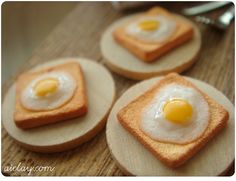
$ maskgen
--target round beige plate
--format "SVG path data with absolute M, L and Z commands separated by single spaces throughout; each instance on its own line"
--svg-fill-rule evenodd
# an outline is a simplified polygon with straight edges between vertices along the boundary
M 70 120 L 27 130 L 23 130 L 17 127 L 16 126 L 13 119 L 13 115 L 15 102 L 15 85 L 11 86 L 6 95 L 3 103 L 2 114 L 2 118 L 3 124 L 6 130 L 12 138 L 13 138 L 23 146 L 30 150 L 40 152 L 57 152 L 62 151 L 73 148 L 95 136 L 102 128 L 105 124 L 106 118 L 115 98 L 115 87 L 113 79 L 109 71 L 102 66 L 92 61 L 80 58 L 67 58 L 54 61 L 49 61 L 51 62 L 35 67 L 32 71 L 55 65 L 62 64 L 72 60 L 79 62 L 83 70 L 87 92 L 88 98 L 88 112 L 86 116 Z
M 137 16 L 137 15 L 132 15 L 121 19 L 112 24 L 104 33 L 101 40 L 101 50 L 104 57 L 107 65 L 110 69 L 119 74 L 128 78 L 139 80 L 147 79 L 148 78 L 159 75 L 164 75 L 171 72 L 177 72 L 179 73 L 189 68 L 194 62 L 200 49 L 201 45 L 201 36 L 199 31 L 195 24 L 185 18 L 181 16 L 177 15 L 175 16 L 192 24 L 194 28 L 194 36 L 192 40 L 178 47 L 159 58 L 155 62 L 151 63 L 146 63 L 140 60 L 139 59 L 117 43 L 114 41 L 112 34 L 113 30 L 117 27 L 128 21 L 129 21 Z
M 172 169 L 166 166 L 155 157 L 140 143 L 125 129 L 121 126 L 116 117 L 117 112 L 124 106 L 148 89 L 161 78 L 153 78 L 137 84 L 124 93 L 115 104 L 108 118 L 106 133 L 108 145 L 113 157 L 117 162 L 118 166 L 128 175 L 139 175 L 174 176 L 180 175 L 193 176 L 197 175 L 206 176 L 214 175 L 213 176 L 222 174 L 230 165 L 234 159 L 234 107 L 230 101 L 220 92 L 211 86 L 198 80 L 190 78 L 186 78 L 189 80 L 210 96 L 212 98 L 225 107 L 230 112 L 230 119 L 225 129 L 211 141 L 209 143 L 184 165 L 176 169 Z

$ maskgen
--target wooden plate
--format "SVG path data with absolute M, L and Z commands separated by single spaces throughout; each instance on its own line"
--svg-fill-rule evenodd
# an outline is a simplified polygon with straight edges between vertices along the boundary
M 135 15 L 128 16 L 117 21 L 110 26 L 104 33 L 102 37 L 100 45 L 103 56 L 105 58 L 105 62 L 110 69 L 119 74 L 128 78 L 137 80 L 141 80 L 149 78 L 155 76 L 160 75 L 164 75 L 171 72 L 176 72 L 180 73 L 189 68 L 194 62 L 200 50 L 201 44 L 201 36 L 200 32 L 195 24 L 183 17 L 177 14 L 176 17 L 191 24 L 194 28 L 194 36 L 192 40 L 176 48 L 159 58 L 155 62 L 151 63 L 146 63 L 140 60 L 135 56 L 116 42 L 113 38 L 112 33 L 115 28 L 118 27 L 124 23 L 131 20 L 137 16 L 137 14 Z
M 108 145 L 114 160 L 116 160 L 119 167 L 128 175 L 139 175 L 174 176 L 184 175 L 187 176 L 208 176 L 212 175 L 214 176 L 222 174 L 230 165 L 234 159 L 234 107 L 230 101 L 220 92 L 213 87 L 196 79 L 186 78 L 193 83 L 212 98 L 225 107 L 230 112 L 230 119 L 225 129 L 223 130 L 200 151 L 184 165 L 176 169 L 172 169 L 166 166 L 155 157 L 125 129 L 122 126 L 118 121 L 116 117 L 117 113 L 121 108 L 140 95 L 160 79 L 160 78 L 156 77 L 137 84 L 126 91 L 118 100 L 115 104 L 108 118 L 106 133 Z
M 13 138 L 23 146 L 30 150 L 38 152 L 58 152 L 73 148 L 90 139 L 94 136 L 102 129 L 106 122 L 106 118 L 115 98 L 115 85 L 112 77 L 108 70 L 102 66 L 90 60 L 79 58 L 66 58 L 40 65 L 31 70 L 33 71 L 55 65 L 62 64 L 72 60 L 79 62 L 84 73 L 86 87 L 88 95 L 88 112 L 86 116 L 66 121 L 27 130 L 20 129 L 14 124 L 13 116 L 15 101 L 15 84 L 9 89 L 5 97 L 2 108 L 2 119 L 4 127 L 11 137 Z

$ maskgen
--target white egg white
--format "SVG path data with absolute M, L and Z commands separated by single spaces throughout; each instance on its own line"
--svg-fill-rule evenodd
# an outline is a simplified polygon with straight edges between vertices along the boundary
M 176 31 L 177 23 L 173 20 L 165 16 L 161 15 L 156 15 L 158 16 L 148 16 L 140 18 L 127 26 L 125 31 L 126 31 L 127 34 L 141 40 L 151 42 L 163 42 L 166 40 Z M 146 31 L 142 29 L 138 26 L 140 22 L 144 21 L 147 20 L 156 20 L 160 23 L 159 27 L 155 30 L 151 31 Z
M 23 91 L 21 95 L 21 104 L 27 109 L 36 111 L 49 110 L 55 109 L 61 106 L 71 99 L 74 94 L 75 90 L 77 86 L 76 82 L 72 76 L 67 73 L 63 72 L 49 72 L 51 73 L 46 73 L 39 76 L 35 79 L 29 83 L 29 84 Z M 59 86 L 57 90 L 55 92 L 42 97 L 41 96 L 37 96 L 34 90 L 34 87 L 37 82 L 41 80 L 44 80 L 46 78 L 54 78 L 58 80 L 59 82 Z
M 145 107 L 142 113 L 140 124 L 140 128 L 144 133 L 150 137 L 155 140 L 172 143 L 183 144 L 191 142 L 199 137 L 203 134 L 207 127 L 209 123 L 209 108 L 208 104 L 204 98 L 199 92 L 192 88 L 181 85 L 175 84 L 175 83 L 167 85 L 158 91 L 155 97 L 150 104 Z M 183 125 L 166 120 L 164 116 L 163 109 L 164 104 L 168 101 L 176 98 L 186 100 L 192 106 L 193 110 L 193 114 L 191 120 L 187 125 Z

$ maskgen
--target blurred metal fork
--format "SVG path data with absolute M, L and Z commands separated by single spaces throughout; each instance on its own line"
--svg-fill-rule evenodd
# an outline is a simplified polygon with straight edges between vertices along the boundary
M 230 23 L 234 17 L 235 15 L 235 10 L 234 6 L 231 6 L 230 8 L 215 20 L 204 16 L 198 16 L 194 19 L 198 22 L 199 22 L 210 25 L 219 29 L 223 30 L 227 28 L 230 24 Z

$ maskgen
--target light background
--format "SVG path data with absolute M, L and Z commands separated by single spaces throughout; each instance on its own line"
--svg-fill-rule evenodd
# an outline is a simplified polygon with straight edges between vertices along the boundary
M 4 67 L 2 70 L 2 84 L 13 74 L 17 71 L 18 67 L 28 60 L 31 55 L 33 51 L 45 38 L 49 33 L 75 6 L 77 2 L 60 2 L 56 3 L 50 2 L 6 2 L 2 4 L 2 67 Z

